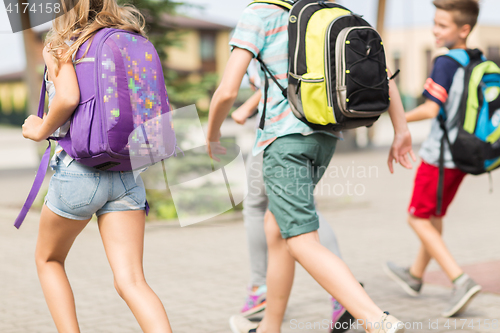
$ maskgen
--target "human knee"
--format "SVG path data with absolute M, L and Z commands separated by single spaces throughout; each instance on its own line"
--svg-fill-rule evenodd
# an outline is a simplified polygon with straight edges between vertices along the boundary
M 300 255 L 303 251 L 304 247 L 310 248 L 312 246 L 316 243 L 319 243 L 319 239 L 316 231 L 309 233 L 303 234 L 285 239 L 287 246 L 289 252 L 294 259 L 299 260 Z
M 128 275 L 122 274 L 124 275 L 115 275 L 114 280 L 114 286 L 118 294 L 123 298 L 126 296 L 129 291 L 133 290 L 147 284 L 143 275 Z
M 65 261 L 65 257 L 61 257 L 53 255 L 51 255 L 37 249 L 35 252 L 35 262 L 38 270 L 46 266 L 47 264 L 52 263 L 57 263 L 61 265 L 62 266 L 64 266 Z

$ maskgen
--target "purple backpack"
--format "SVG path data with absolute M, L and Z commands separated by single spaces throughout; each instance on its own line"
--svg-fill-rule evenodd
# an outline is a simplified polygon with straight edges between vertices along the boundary
M 79 104 L 70 119 L 70 129 L 64 138 L 48 138 L 57 140 L 66 153 L 80 163 L 104 171 L 129 171 L 143 168 L 167 158 L 175 154 L 176 140 L 171 120 L 170 108 L 165 85 L 161 61 L 153 45 L 147 38 L 135 33 L 118 29 L 104 28 L 83 44 L 76 53 L 75 67 L 81 95 Z M 32 188 L 21 212 L 15 222 L 16 228 L 20 227 L 40 188 L 47 170 L 50 154 L 50 140 L 49 146 L 44 154 Z M 45 79 L 41 91 L 38 116 L 43 118 L 46 90 Z M 83 56 L 90 42 L 87 54 Z

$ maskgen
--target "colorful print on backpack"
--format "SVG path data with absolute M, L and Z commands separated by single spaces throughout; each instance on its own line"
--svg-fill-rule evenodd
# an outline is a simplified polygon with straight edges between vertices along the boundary
M 81 163 L 100 170 L 119 171 L 127 171 L 147 166 L 173 155 L 175 151 L 176 141 L 170 117 L 170 108 L 165 86 L 161 62 L 153 45 L 143 36 L 128 31 L 106 28 L 96 33 L 93 38 L 83 44 L 76 55 L 77 63 L 75 67 L 81 93 L 81 101 L 71 118 L 70 132 L 59 143 L 71 157 Z M 83 58 L 89 43 L 89 49 Z

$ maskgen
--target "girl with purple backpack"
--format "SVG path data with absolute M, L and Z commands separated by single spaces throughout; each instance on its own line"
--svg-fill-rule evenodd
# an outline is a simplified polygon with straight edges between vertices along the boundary
M 140 177 L 136 180 L 132 171 L 103 171 L 80 163 L 73 150 L 64 149 L 62 140 L 50 164 L 56 173 L 51 180 L 41 215 L 35 256 L 38 274 L 47 304 L 59 332 L 80 332 L 76 312 L 74 298 L 64 267 L 66 257 L 77 235 L 83 230 L 94 214 L 98 216 L 98 225 L 108 260 L 113 271 L 115 288 L 128 305 L 144 332 L 171 332 L 169 321 L 162 303 L 146 282 L 143 272 L 143 249 L 145 224 L 146 194 Z M 69 128 L 74 141 L 78 133 L 72 127 L 78 120 L 72 113 L 82 112 L 82 105 L 88 103 L 99 103 L 85 97 L 88 92 L 87 83 L 92 80 L 93 71 L 82 72 L 81 66 L 94 66 L 93 62 L 100 58 L 85 57 L 92 42 L 98 40 L 97 35 L 109 28 L 125 30 L 117 36 L 134 40 L 145 40 L 144 19 L 138 10 L 131 6 L 119 6 L 115 0 L 76 0 L 62 2 L 63 6 L 70 3 L 70 8 L 64 8 L 64 14 L 54 20 L 52 28 L 47 37 L 43 55 L 47 68 L 45 79 L 49 97 L 49 112 L 41 118 L 36 116 L 28 117 L 23 126 L 23 137 L 40 142 L 50 137 L 67 138 Z M 90 119 L 89 124 L 104 127 L 124 112 L 120 99 L 120 109 L 114 108 L 107 119 Z M 155 110 L 156 104 L 165 103 L 165 96 L 161 101 L 145 100 L 147 110 Z M 107 104 L 113 103 L 113 94 L 118 98 L 118 88 L 112 94 L 101 96 Z M 125 99 L 139 104 L 137 94 L 131 92 Z M 137 79 L 147 83 L 145 66 L 144 71 Z M 112 76 L 108 73 L 110 80 L 120 80 L 120 75 Z M 146 52 L 146 62 L 156 59 Z M 101 63 L 115 70 L 115 63 L 106 63 Z M 164 87 L 163 74 L 158 72 L 159 80 Z M 150 90 L 144 84 L 141 90 Z M 102 126 L 98 121 L 106 121 Z M 75 60 L 75 53 L 79 59 Z

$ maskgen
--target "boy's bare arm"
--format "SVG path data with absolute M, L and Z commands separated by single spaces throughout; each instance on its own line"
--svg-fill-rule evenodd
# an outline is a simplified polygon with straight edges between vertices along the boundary
M 412 149 L 412 142 L 410 133 L 406 122 L 404 109 L 398 89 L 394 81 L 392 79 L 389 83 L 391 101 L 390 106 L 388 111 L 395 131 L 394 140 L 389 153 L 388 164 L 391 173 L 393 173 L 393 161 L 400 164 L 407 169 L 411 169 L 412 165 L 408 157 L 408 153 L 414 162 L 416 159 Z
M 425 102 L 413 110 L 410 111 L 405 114 L 407 122 L 411 122 L 434 118 L 438 116 L 440 110 L 440 106 L 435 102 L 429 99 L 428 98 Z
M 236 110 L 232 112 L 231 116 L 236 123 L 243 125 L 249 117 L 251 117 L 255 112 L 259 104 L 262 94 L 261 90 L 258 90 L 241 106 Z
M 212 151 L 210 146 L 219 142 L 220 136 L 220 128 L 224 120 L 227 116 L 237 96 L 242 80 L 253 57 L 252 53 L 246 50 L 239 48 L 235 48 L 232 52 L 227 64 L 222 80 L 219 86 L 213 96 L 210 106 L 207 133 L 207 138 L 209 151 L 209 155 L 213 158 Z M 222 146 L 220 151 L 214 151 L 213 154 L 224 153 Z

